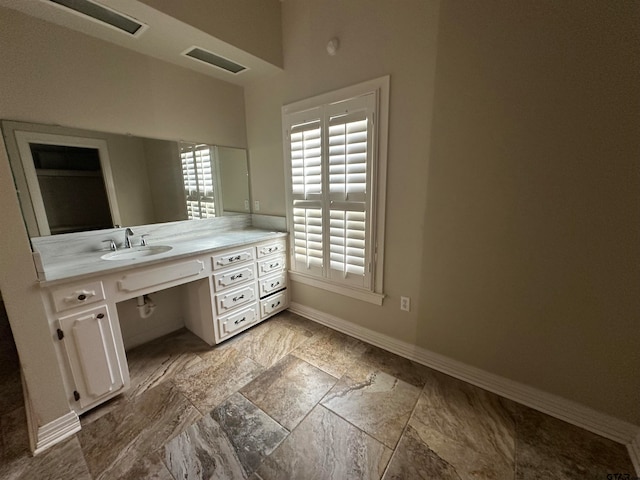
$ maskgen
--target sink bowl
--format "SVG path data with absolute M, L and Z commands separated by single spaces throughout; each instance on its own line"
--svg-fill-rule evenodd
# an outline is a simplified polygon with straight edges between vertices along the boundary
M 132 260 L 152 256 L 164 253 L 169 251 L 174 247 L 165 245 L 152 245 L 148 246 L 141 246 L 124 249 L 102 255 L 100 259 L 107 260 Z

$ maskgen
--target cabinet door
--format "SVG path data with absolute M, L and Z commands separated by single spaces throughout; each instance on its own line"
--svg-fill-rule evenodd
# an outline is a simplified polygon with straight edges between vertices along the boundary
M 59 319 L 59 325 L 63 335 L 62 340 L 78 395 L 76 399 L 82 409 L 111 394 L 123 388 L 125 383 L 123 372 L 123 368 L 127 368 L 125 358 L 119 358 L 118 353 L 117 342 L 122 343 L 122 339 L 115 336 L 113 325 L 106 306 L 102 306 L 97 308 Z

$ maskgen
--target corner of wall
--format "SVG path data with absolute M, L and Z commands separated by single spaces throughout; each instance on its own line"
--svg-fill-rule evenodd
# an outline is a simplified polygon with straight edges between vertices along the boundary
M 71 411 L 60 417 L 44 425 L 38 425 L 38 417 L 33 407 L 22 371 L 21 372 L 21 377 L 23 388 L 23 394 L 25 402 L 25 409 L 27 420 L 28 433 L 31 453 L 35 456 L 39 454 L 56 444 L 66 439 L 81 430 L 81 426 L 79 418 L 75 412 Z

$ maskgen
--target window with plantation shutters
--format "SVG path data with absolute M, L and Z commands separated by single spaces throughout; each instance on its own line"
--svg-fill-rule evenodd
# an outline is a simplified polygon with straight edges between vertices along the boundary
M 375 263 L 381 258 L 382 218 L 384 193 L 377 195 L 378 182 L 377 177 L 381 172 L 378 160 L 380 130 L 377 121 L 381 94 L 377 88 L 348 97 L 328 94 L 322 97 L 333 101 L 314 103 L 314 99 L 283 107 L 283 116 L 287 177 L 288 223 L 291 239 L 291 279 L 368 300 L 369 296 L 350 293 L 357 291 L 376 293 L 374 303 L 381 303 L 381 266 Z M 386 122 L 385 118 L 385 142 L 386 146 Z
M 186 199 L 187 219 L 193 219 L 210 218 L 215 216 L 214 184 L 215 184 L 213 164 L 213 149 L 208 145 L 181 144 L 181 154 L 182 170 Z

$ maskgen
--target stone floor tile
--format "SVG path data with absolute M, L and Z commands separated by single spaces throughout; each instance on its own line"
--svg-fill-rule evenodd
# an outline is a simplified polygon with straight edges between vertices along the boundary
M 409 419 L 420 393 L 420 389 L 383 372 L 372 373 L 365 381 L 356 381 L 347 376 L 343 377 L 332 389 L 320 403 L 324 406 L 392 449 L 395 447 Z
M 625 446 L 523 406 L 518 406 L 519 412 L 517 416 L 517 451 L 516 480 L 526 480 L 556 478 L 583 480 L 584 479 L 606 479 L 611 474 L 620 474 L 622 478 L 635 478 L 635 472 Z
M 259 364 L 242 354 L 236 348 L 226 348 L 206 357 L 203 361 L 192 366 L 175 375 L 172 381 L 180 390 L 204 415 L 221 403 L 227 398 L 262 373 L 265 369 Z
M 241 393 L 290 431 L 299 423 L 337 382 L 336 378 L 298 358 L 290 355 L 286 357 L 243 388 Z
M 255 471 L 265 457 L 271 453 L 282 441 L 288 433 L 285 429 L 241 395 L 236 393 L 199 421 L 164 446 L 163 453 L 165 462 L 175 478 L 212 479 L 245 479 Z
M 355 367 L 359 359 L 367 348 L 367 344 L 357 339 L 333 330 L 319 332 L 292 352 L 292 354 L 305 361 L 338 378 L 342 377 L 347 371 Z
M 266 458 L 258 470 L 258 475 L 264 480 L 298 479 L 313 480 L 339 479 L 344 480 L 379 480 L 393 451 L 322 406 L 317 406 L 296 428 L 272 454 Z

